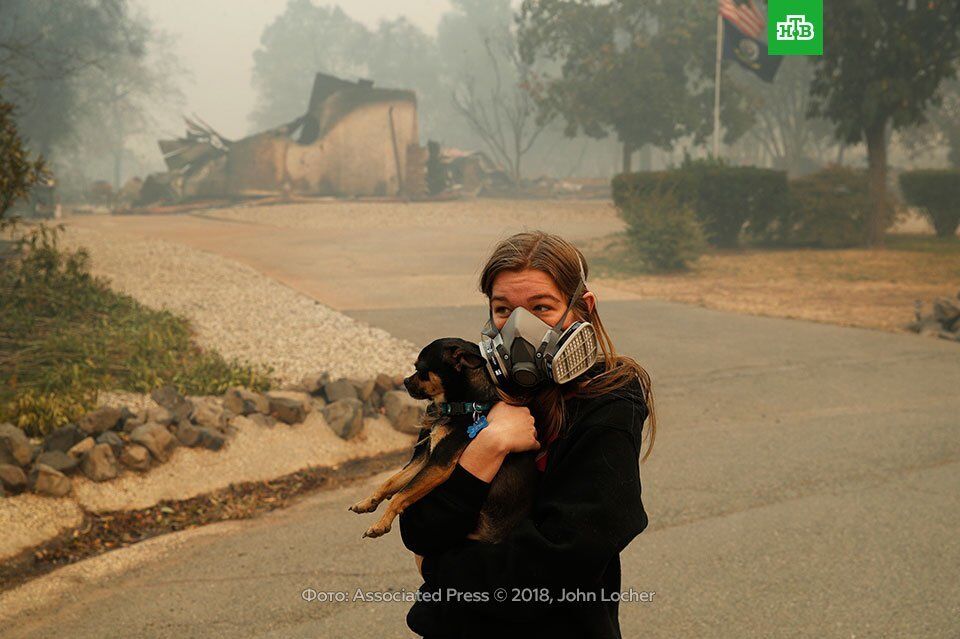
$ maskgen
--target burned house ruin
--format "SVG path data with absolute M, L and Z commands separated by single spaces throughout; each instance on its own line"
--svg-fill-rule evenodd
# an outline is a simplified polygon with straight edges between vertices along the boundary
M 206 198 L 239 198 L 275 195 L 382 196 L 415 195 L 425 190 L 423 171 L 425 151 L 419 144 L 416 93 L 408 90 L 375 88 L 369 80 L 350 82 L 319 72 L 315 78 L 306 113 L 289 123 L 234 141 L 225 138 L 200 119 L 186 119 L 188 129 L 185 138 L 158 142 L 169 171 L 148 176 L 141 191 L 139 204 Z

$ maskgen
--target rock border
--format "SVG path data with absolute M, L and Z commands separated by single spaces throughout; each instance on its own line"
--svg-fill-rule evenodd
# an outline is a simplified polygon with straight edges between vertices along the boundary
M 915 321 L 905 326 L 909 330 L 924 336 L 930 336 L 960 342 L 960 302 L 946 297 L 941 297 L 934 300 L 932 304 L 932 312 L 928 314 L 923 313 L 924 302 L 920 300 L 915 300 Z M 958 291 L 956 300 L 960 300 L 960 291 Z
M 51 497 L 64 497 L 72 492 L 71 475 L 79 473 L 96 482 L 110 481 L 125 472 L 143 473 L 167 461 L 178 447 L 200 447 L 215 451 L 221 450 L 236 432 L 234 420 L 241 416 L 265 428 L 272 428 L 279 424 L 294 426 L 303 423 L 311 412 L 319 411 L 330 429 L 340 438 L 349 441 L 363 432 L 366 419 L 384 414 L 395 430 L 408 434 L 418 433 L 427 402 L 413 399 L 403 388 L 403 377 L 383 374 L 369 380 L 333 379 L 324 371 L 304 378 L 300 383 L 264 393 L 241 387 L 230 388 L 222 397 L 184 397 L 172 386 L 157 388 L 150 394 L 156 405 L 134 412 L 125 407 L 104 406 L 84 415 L 76 422 L 55 429 L 39 440 L 32 440 L 12 424 L 0 424 L 0 497 L 29 491 Z

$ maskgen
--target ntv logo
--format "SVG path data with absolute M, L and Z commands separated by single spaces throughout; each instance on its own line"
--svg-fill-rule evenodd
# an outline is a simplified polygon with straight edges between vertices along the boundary
M 807 55 L 818 56 L 823 55 L 825 29 L 823 19 L 823 0 L 768 0 L 767 40 L 769 55 Z
M 814 24 L 806 19 L 806 15 L 787 15 L 784 21 L 780 21 L 776 23 L 776 39 L 782 41 L 809 41 L 815 38 Z

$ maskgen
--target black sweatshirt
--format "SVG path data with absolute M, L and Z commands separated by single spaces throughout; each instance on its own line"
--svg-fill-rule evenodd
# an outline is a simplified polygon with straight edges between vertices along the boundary
M 458 465 L 449 479 L 403 513 L 399 520 L 402 539 L 408 549 L 424 556 L 422 596 L 432 600 L 415 602 L 406 619 L 412 630 L 431 639 L 443 637 L 504 637 L 596 638 L 621 637 L 615 596 L 621 589 L 620 553 L 648 524 L 642 501 L 639 468 L 642 426 L 648 413 L 639 380 L 601 397 L 566 399 L 567 427 L 549 448 L 546 467 L 540 478 L 533 510 L 501 543 L 487 544 L 464 539 L 474 529 L 489 486 Z M 557 603 L 564 591 L 578 594 L 579 602 Z M 498 602 L 498 588 L 505 588 L 507 602 Z

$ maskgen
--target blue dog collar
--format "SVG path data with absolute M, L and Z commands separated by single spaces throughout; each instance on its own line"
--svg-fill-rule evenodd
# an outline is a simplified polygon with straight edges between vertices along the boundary
M 485 413 L 491 409 L 492 404 L 488 403 L 472 402 L 443 402 L 439 404 L 437 409 L 440 415 L 455 415 Z
M 468 437 L 471 439 L 475 438 L 480 431 L 484 428 L 489 425 L 488 421 L 485 415 L 480 415 L 474 423 L 467 427 L 467 431 Z

